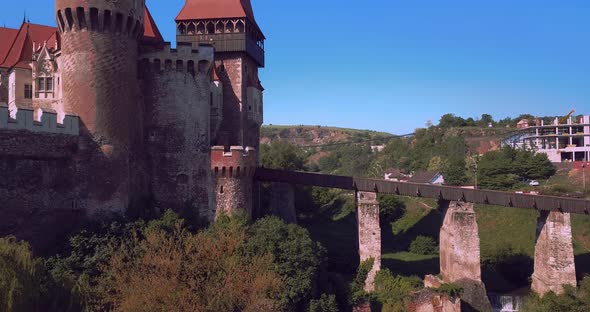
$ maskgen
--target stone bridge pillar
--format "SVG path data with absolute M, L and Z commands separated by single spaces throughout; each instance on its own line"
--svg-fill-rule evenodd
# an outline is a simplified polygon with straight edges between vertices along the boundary
M 376 193 L 368 192 L 356 192 L 357 208 L 358 231 L 359 241 L 359 249 L 360 261 L 363 262 L 373 257 L 374 263 L 373 267 L 369 273 L 365 285 L 365 291 L 370 292 L 374 290 L 374 283 L 375 277 L 381 266 L 381 234 L 379 214 L 379 205 Z
M 442 278 L 441 283 L 454 283 L 462 286 L 464 290 L 461 298 L 464 305 L 469 306 L 478 311 L 491 311 L 491 305 L 487 296 L 487 292 L 481 278 L 480 241 L 476 216 L 473 203 L 460 202 L 456 201 L 443 201 L 440 207 L 444 209 L 444 219 L 440 234 L 440 271 Z M 435 277 L 429 276 L 426 279 L 426 284 Z
M 446 210 L 444 219 L 440 234 L 440 271 L 444 282 L 450 283 L 465 279 L 481 282 L 480 249 L 480 242 L 474 207 L 473 203 L 457 202 L 453 201 L 444 203 Z
M 574 257 L 570 213 L 552 212 L 548 212 L 544 211 L 540 213 L 537 227 L 534 266 L 534 272 L 532 278 L 532 290 L 541 296 L 551 291 L 560 294 L 564 292 L 563 285 L 570 285 L 575 287 L 577 284 Z
M 287 223 L 292 223 L 296 224 L 297 222 L 295 207 L 295 189 L 293 184 L 273 182 L 271 189 L 271 198 L 270 200 L 271 210 L 274 214 L 278 216 Z

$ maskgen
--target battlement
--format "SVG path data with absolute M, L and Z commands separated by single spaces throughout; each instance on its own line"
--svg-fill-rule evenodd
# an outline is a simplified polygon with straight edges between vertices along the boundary
M 209 44 L 201 44 L 198 49 L 193 49 L 191 44 L 178 43 L 176 48 L 172 48 L 170 43 L 166 42 L 162 50 L 156 51 L 143 52 L 140 57 L 141 61 L 140 68 L 143 71 L 147 70 L 156 72 L 165 71 L 188 72 L 194 74 L 198 72 L 204 74 L 208 73 L 213 63 L 214 57 L 214 47 Z
M 11 118 L 9 111 L 7 107 L 0 106 L 0 129 L 21 130 L 26 130 L 34 132 L 50 133 L 70 135 L 79 135 L 79 117 L 66 115 L 62 123 L 58 123 L 57 113 L 43 112 L 37 122 L 35 119 L 33 110 L 19 109 L 16 114 L 16 119 Z
M 256 168 L 257 162 L 257 154 L 255 149 L 251 147 L 231 146 L 230 151 L 226 151 L 223 146 L 213 146 L 211 152 L 211 159 L 212 173 L 214 178 L 231 178 L 252 177 Z
M 116 1 L 94 0 L 87 0 L 83 1 L 75 0 L 57 0 L 55 5 L 56 9 L 56 18 L 58 27 L 62 33 L 71 32 L 87 31 L 116 34 L 126 36 L 133 38 L 140 38 L 143 34 L 144 10 L 145 4 L 145 0 L 120 0 Z

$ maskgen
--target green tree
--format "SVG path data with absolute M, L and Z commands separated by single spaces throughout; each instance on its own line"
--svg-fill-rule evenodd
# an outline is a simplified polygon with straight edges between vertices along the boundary
M 441 172 L 445 170 L 445 169 L 448 165 L 447 161 L 440 156 L 437 155 L 432 157 L 429 162 L 427 170 L 431 172 Z
M 261 145 L 260 157 L 262 165 L 267 168 L 291 170 L 303 170 L 305 163 L 305 153 L 297 146 L 281 141 L 276 141 L 267 145 L 265 144 Z
M 464 158 L 454 157 L 449 161 L 448 165 L 444 171 L 445 184 L 458 186 L 462 185 L 467 181 L 466 168 L 466 163 Z
M 309 302 L 314 296 L 318 289 L 318 279 L 320 272 L 320 268 L 325 257 L 325 250 L 310 238 L 309 233 L 302 227 L 292 224 L 286 224 L 277 217 L 268 217 L 258 221 L 248 230 L 249 238 L 244 247 L 244 251 L 247 256 L 263 253 L 269 253 L 275 256 L 271 269 L 283 277 L 284 290 L 280 295 L 280 301 L 283 306 L 301 310 L 307 308 Z
M 76 308 L 70 304 L 70 300 L 68 292 L 55 283 L 48 272 L 44 264 L 44 259 L 33 257 L 30 247 L 26 242 L 20 241 L 13 237 L 0 238 L 0 311 L 71 311 Z

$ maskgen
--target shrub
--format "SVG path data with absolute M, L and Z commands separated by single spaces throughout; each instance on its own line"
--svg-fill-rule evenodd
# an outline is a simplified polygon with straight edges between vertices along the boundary
M 412 241 L 408 250 L 412 253 L 424 255 L 435 255 L 438 251 L 438 247 L 435 241 L 432 237 L 422 236 L 418 236 Z
M 407 306 L 410 300 L 410 294 L 415 291 L 419 290 L 422 286 L 422 280 L 417 277 L 409 277 L 395 276 L 387 269 L 383 269 L 377 273 L 375 280 L 375 300 L 382 305 L 382 311 L 387 312 L 402 312 L 407 311 Z
M 320 298 L 319 299 L 315 299 L 310 302 L 309 308 L 309 312 L 339 312 L 338 308 L 335 295 L 332 295 L 322 294 Z
M 355 305 L 369 299 L 368 293 L 364 289 L 367 277 L 374 265 L 374 258 L 370 258 L 360 263 L 356 275 L 351 284 L 351 297 L 350 301 L 351 305 Z

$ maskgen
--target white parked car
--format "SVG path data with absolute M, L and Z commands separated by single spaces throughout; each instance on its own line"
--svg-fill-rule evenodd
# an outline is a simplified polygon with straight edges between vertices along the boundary
M 532 186 L 539 186 L 540 184 L 540 182 L 536 180 L 531 180 L 530 182 L 529 180 L 529 185 Z

